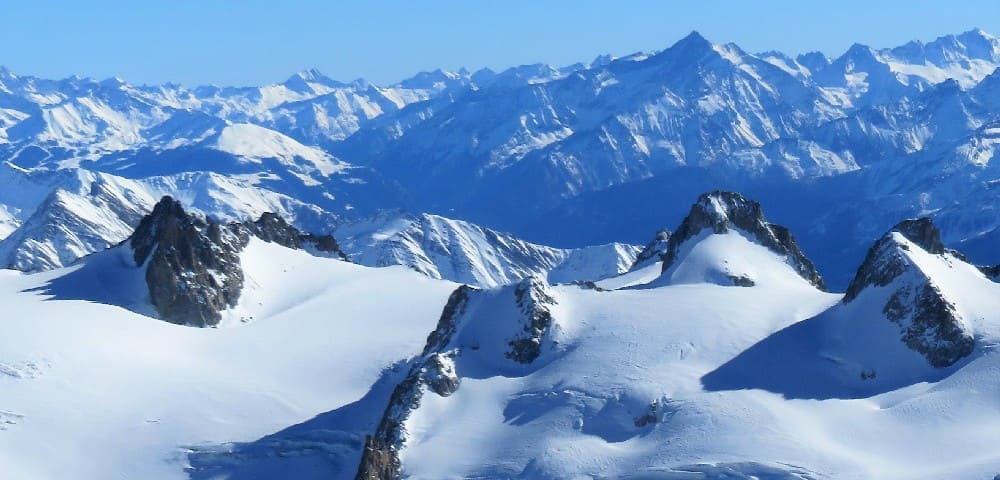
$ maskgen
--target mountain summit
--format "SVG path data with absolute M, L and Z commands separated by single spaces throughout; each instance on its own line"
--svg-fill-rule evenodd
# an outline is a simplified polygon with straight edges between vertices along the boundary
M 760 204 L 734 192 L 714 191 L 700 196 L 678 228 L 669 238 L 666 251 L 663 255 L 663 272 L 661 279 L 671 282 L 708 281 L 752 287 L 756 282 L 752 270 L 758 270 L 759 263 L 774 263 L 763 259 L 758 262 L 745 263 L 740 257 L 748 254 L 739 252 L 738 242 L 745 241 L 765 248 L 810 284 L 821 290 L 826 290 L 822 279 L 812 263 L 801 251 L 788 229 L 768 222 L 762 213 Z M 723 236 L 732 239 L 735 243 L 725 240 L 728 246 L 719 245 L 710 252 L 698 247 L 698 243 L 722 241 Z

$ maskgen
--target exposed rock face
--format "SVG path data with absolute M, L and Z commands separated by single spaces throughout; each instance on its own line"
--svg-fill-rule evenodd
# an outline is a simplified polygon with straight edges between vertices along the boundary
M 396 386 L 374 434 L 367 439 L 356 479 L 391 479 L 400 478 L 399 452 L 405 441 L 405 422 L 420 405 L 427 390 L 446 398 L 457 391 L 461 382 L 457 367 L 469 341 L 475 342 L 468 348 L 478 350 L 477 342 L 492 339 L 462 338 L 462 330 L 466 321 L 475 321 L 470 305 L 494 297 L 495 291 L 484 291 L 464 285 L 454 291 L 447 302 L 436 327 L 429 335 L 421 355 L 412 360 L 406 378 Z M 504 357 L 519 364 L 530 364 L 541 355 L 544 343 L 554 323 L 550 307 L 557 304 L 544 280 L 532 276 L 511 287 L 500 288 L 499 293 L 506 302 L 512 292 L 518 311 L 518 318 L 512 319 L 519 328 L 514 337 L 504 341 L 510 350 L 503 352 Z
M 291 248 L 311 250 L 332 256 L 344 257 L 332 237 L 303 234 L 275 214 L 265 213 L 258 221 L 223 225 L 209 218 L 205 219 L 186 213 L 180 203 L 169 197 L 164 197 L 155 206 L 152 212 L 143 218 L 129 241 L 136 265 L 146 267 L 146 279 L 151 301 L 161 319 L 173 323 L 202 327 L 217 325 L 221 318 L 221 311 L 235 306 L 242 291 L 244 276 L 240 262 L 240 253 L 253 236 Z
M 451 342 L 457 330 L 459 320 L 463 315 L 474 288 L 464 285 L 454 291 L 446 304 L 436 328 L 428 337 L 422 354 L 411 362 L 411 366 L 406 378 L 396 386 L 374 434 L 367 438 L 356 479 L 361 480 L 379 479 L 383 480 L 400 478 L 400 466 L 399 451 L 405 439 L 405 422 L 413 411 L 419 408 L 423 396 L 428 388 L 440 396 L 448 396 L 457 391 L 460 381 L 455 368 L 454 357 L 460 353 L 456 350 L 444 352 Z
M 700 196 L 680 226 L 668 239 L 666 252 L 663 256 L 663 271 L 667 271 L 677 259 L 679 249 L 684 243 L 705 230 L 709 230 L 719 235 L 735 229 L 751 236 L 752 240 L 778 254 L 785 256 L 791 266 L 807 281 L 821 290 L 825 290 L 825 284 L 813 264 L 800 249 L 788 229 L 779 225 L 768 223 L 764 217 L 759 203 L 745 198 L 737 192 L 714 191 Z
M 905 220 L 896 225 L 892 230 L 900 233 L 908 239 L 922 248 L 929 253 L 936 254 L 942 254 L 946 251 L 940 236 L 940 232 L 934 224 L 929 218 L 922 218 Z
M 908 347 L 924 355 L 933 367 L 948 367 L 971 353 L 974 348 L 974 337 L 959 325 L 959 316 L 954 305 L 946 300 L 939 289 L 930 283 L 898 290 L 890 297 L 883 310 L 887 318 L 900 327 L 903 341 Z
M 1000 280 L 1000 264 L 991 267 L 989 266 L 982 266 L 978 267 L 986 276 L 994 280 Z
M 265 241 L 278 244 L 288 248 L 308 250 L 315 254 L 319 254 L 338 257 L 347 261 L 347 256 L 345 255 L 332 235 L 317 235 L 310 233 L 303 233 L 288 223 L 280 216 L 269 212 L 264 212 L 259 219 L 253 222 L 247 222 L 243 224 L 247 231 L 252 235 Z
M 933 367 L 948 367 L 973 352 L 975 344 L 974 337 L 953 304 L 945 296 L 930 277 L 908 258 L 913 245 L 932 254 L 952 257 L 956 262 L 964 259 L 946 249 L 940 239 L 940 233 L 928 218 L 914 220 L 906 220 L 898 224 L 872 246 L 848 289 L 843 301 L 849 304 L 869 287 L 890 287 L 894 289 L 888 298 L 882 310 L 886 318 L 900 328 L 900 338 L 909 348 L 922 354 Z M 901 241 L 898 234 L 910 242 Z
M 235 306 L 243 286 L 243 275 L 238 255 L 249 239 L 209 219 L 203 220 L 186 213 L 178 202 L 166 196 L 154 208 L 152 213 L 144 218 L 130 240 L 136 264 L 146 266 L 146 281 L 149 288 L 150 300 L 162 319 L 168 322 L 202 327 L 216 325 L 221 318 L 220 311 Z
M 661 229 L 656 234 L 654 238 L 648 243 L 644 247 L 637 256 L 635 261 L 629 270 L 633 271 L 661 260 L 666 253 L 668 248 L 668 242 L 671 235 L 668 229 Z
M 904 220 L 898 224 L 875 243 L 869 250 L 865 259 L 847 290 L 844 299 L 845 303 L 851 301 L 865 288 L 869 286 L 886 286 L 905 271 L 910 264 L 903 253 L 908 247 L 900 244 L 893 239 L 892 233 L 897 232 L 929 253 L 943 255 L 946 251 L 940 238 L 940 232 L 929 218 L 925 218 Z
M 507 342 L 511 349 L 504 354 L 508 358 L 522 364 L 529 364 L 540 356 L 544 338 L 553 324 L 550 306 L 555 304 L 554 298 L 549 294 L 547 284 L 537 278 L 531 277 L 520 282 L 515 289 L 515 297 L 522 316 L 520 320 L 523 325 L 523 333 Z

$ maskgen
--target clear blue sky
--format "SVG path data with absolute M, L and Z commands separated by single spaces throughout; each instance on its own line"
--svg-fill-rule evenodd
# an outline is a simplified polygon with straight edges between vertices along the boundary
M 118 76 L 136 83 L 161 83 L 251 85 L 280 81 L 296 71 L 314 66 L 333 78 L 345 80 L 363 77 L 382 84 L 397 81 L 421 70 L 491 67 L 497 69 L 525 63 L 544 62 L 560 65 L 589 60 L 601 53 L 621 54 L 662 49 L 695 29 L 714 42 L 734 42 L 751 51 L 780 50 L 795 54 L 816 49 L 835 56 L 856 41 L 878 47 L 898 45 L 912 39 L 925 40 L 978 27 L 1000 36 L 1000 3 L 995 0 L 901 0 L 606 1 L 570 0 L 442 1 L 172 0 L 4 0 L 0 5 L 0 63 L 18 73 L 60 78 L 75 74 L 103 78 Z

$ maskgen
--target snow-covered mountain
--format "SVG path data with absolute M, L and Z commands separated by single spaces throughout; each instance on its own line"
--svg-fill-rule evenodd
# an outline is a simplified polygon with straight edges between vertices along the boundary
M 629 271 L 638 249 L 619 264 L 620 275 L 595 283 L 556 284 L 542 275 L 530 275 L 506 285 L 482 288 L 434 279 L 403 266 L 375 268 L 345 262 L 318 237 L 305 235 L 270 213 L 253 222 L 223 223 L 187 213 L 174 199 L 162 199 L 125 243 L 87 257 L 70 267 L 35 273 L 0 270 L 5 335 L 0 338 L 0 448 L 0 470 L 9 478 L 105 478 L 119 476 L 192 480 L 270 478 L 553 478 L 582 477 L 821 478 L 988 478 L 1000 469 L 1000 455 L 980 447 L 1000 440 L 996 343 L 1000 340 L 1000 285 L 946 244 L 930 219 L 904 220 L 874 242 L 846 294 L 824 292 L 816 271 L 789 231 L 767 221 L 760 204 L 733 192 L 710 192 L 699 197 L 671 235 L 657 234 L 649 250 L 663 257 Z M 445 246 L 484 258 L 539 246 L 443 217 L 388 214 L 342 227 L 355 248 L 415 253 Z M 185 306 L 216 307 L 219 328 L 207 329 L 172 316 Z
M 46 80 L 0 69 L 0 158 L 21 170 L 83 169 L 141 182 L 154 177 L 210 174 L 319 208 L 339 218 L 357 220 L 387 208 L 439 213 L 563 248 L 597 244 L 646 242 L 650 231 L 684 216 L 687 202 L 650 198 L 650 190 L 682 198 L 713 189 L 741 190 L 760 198 L 815 256 L 831 283 L 844 287 L 867 245 L 900 218 L 927 215 L 945 227 L 946 240 L 967 250 L 977 261 L 988 262 L 989 245 L 1000 238 L 1000 225 L 991 221 L 998 177 L 992 159 L 999 105 L 996 100 L 1000 41 L 979 29 L 959 34 L 887 49 L 856 45 L 835 59 L 819 54 L 749 53 L 732 44 L 715 44 L 695 32 L 663 50 L 560 67 L 538 64 L 497 71 L 427 71 L 393 85 L 335 81 L 314 70 L 300 72 L 280 83 L 259 87 L 134 85 L 118 78 Z M 0 238 L 11 234 L 53 190 L 16 184 L 24 193 L 0 197 Z M 7 246 L 2 261 L 30 268 L 58 266 L 70 257 L 94 249 L 74 247 L 64 252 L 47 252 L 44 259 L 13 262 Z M 130 217 L 102 238 L 107 245 L 120 240 Z M 182 198 L 200 194 L 195 188 L 154 192 Z M 103 244 L 93 233 L 81 231 L 79 244 Z M 842 239 L 843 248 L 819 250 L 833 235 Z
M 373 267 L 404 265 L 435 279 L 444 279 L 481 287 L 496 287 L 534 276 L 543 276 L 553 282 L 596 281 L 625 272 L 634 261 L 639 249 L 635 246 L 617 243 L 573 249 L 559 249 L 530 243 L 508 234 L 465 222 L 428 214 L 412 215 L 396 211 L 387 211 L 373 217 L 339 226 L 333 233 L 350 259 L 354 262 Z
M 419 354 L 387 371 L 360 401 L 253 442 L 197 450 L 190 458 L 192 478 L 251 478 L 258 472 L 293 472 L 297 477 L 382 478 L 565 478 L 569 477 L 660 478 L 989 478 L 1000 466 L 1000 457 L 974 447 L 1000 437 L 995 401 L 1000 386 L 994 374 L 1000 360 L 994 350 L 1000 322 L 996 307 L 1000 287 L 943 245 L 936 229 L 928 219 L 903 221 L 874 245 L 848 295 L 824 293 L 804 278 L 790 258 L 773 253 L 767 239 L 738 232 L 733 218 L 731 231 L 691 237 L 682 244 L 714 255 L 687 255 L 683 262 L 698 271 L 751 257 L 761 283 L 727 286 L 709 282 L 656 285 L 605 292 L 576 285 L 552 286 L 538 277 L 486 291 L 463 286 L 453 292 Z M 736 199 L 716 194 L 698 200 L 686 225 L 707 213 L 701 200 Z M 326 462 L 359 464 L 358 469 L 316 470 Z M 365 443 L 350 445 L 341 439 L 366 435 Z
M 278 213 L 306 231 L 319 232 L 330 230 L 339 217 L 316 206 L 247 183 L 235 178 L 209 172 L 184 173 L 163 177 L 156 176 L 133 180 L 102 173 L 83 170 L 27 171 L 8 163 L 0 165 L 0 173 L 6 185 L 14 186 L 0 193 L 6 205 L 8 233 L 0 241 L 0 264 L 25 271 L 48 269 L 67 265 L 86 255 L 103 250 L 126 239 L 144 216 L 163 195 L 175 195 L 195 212 L 224 222 L 254 219 L 266 212 Z
M 20 271 L 0 270 L 0 476 L 7 478 L 396 478 L 677 478 L 989 478 L 1000 470 L 1000 456 L 982 447 L 1000 441 L 998 394 L 1000 195 L 1000 41 L 979 29 L 889 49 L 855 44 L 842 55 L 754 53 L 692 33 L 664 50 L 559 67 L 535 63 L 500 71 L 427 71 L 393 85 L 335 81 L 312 69 L 263 87 L 134 85 L 120 79 L 40 79 L 0 69 L 0 266 Z

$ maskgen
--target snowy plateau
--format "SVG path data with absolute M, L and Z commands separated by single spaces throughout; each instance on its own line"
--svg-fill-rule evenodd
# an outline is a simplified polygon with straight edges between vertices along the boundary
M 503 71 L 425 71 L 393 85 L 336 81 L 312 69 L 265 87 L 134 85 L 120 79 L 43 79 L 0 69 L 0 418 L 0 479 L 186 479 L 190 480 L 462 478 L 807 479 L 990 479 L 1000 475 L 1000 169 L 1000 41 L 981 29 L 889 49 L 855 45 L 842 55 L 754 53 L 692 33 L 664 50 L 565 66 L 525 65 Z

